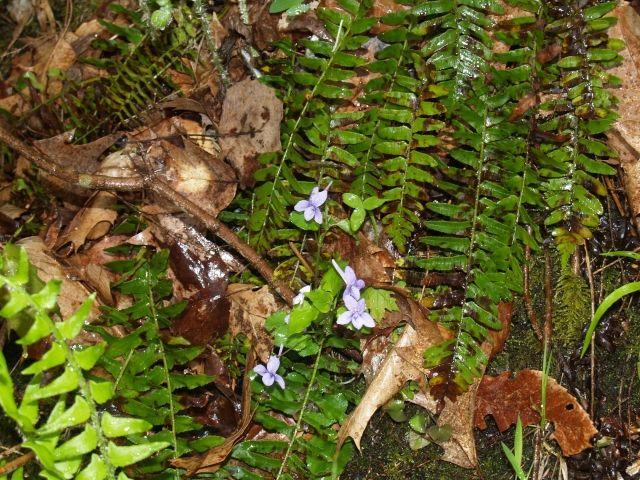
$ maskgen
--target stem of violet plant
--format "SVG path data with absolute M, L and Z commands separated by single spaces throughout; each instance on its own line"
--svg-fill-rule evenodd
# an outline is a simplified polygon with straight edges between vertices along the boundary
M 301 427 L 304 412 L 309 399 L 310 393 L 315 382 L 316 375 L 318 370 L 320 357 L 322 353 L 322 350 L 325 340 L 324 336 L 321 342 L 320 342 L 318 354 L 316 356 L 312 373 L 301 407 L 300 413 L 290 440 L 285 455 L 281 464 L 275 480 L 280 480 L 281 476 L 283 473 L 298 433 Z

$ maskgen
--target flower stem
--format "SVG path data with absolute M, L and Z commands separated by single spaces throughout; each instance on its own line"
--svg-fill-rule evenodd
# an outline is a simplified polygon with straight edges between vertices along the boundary
M 310 393 L 313 387 L 318 369 L 323 346 L 325 340 L 324 336 L 320 343 L 318 353 L 315 360 L 311 377 L 305 393 L 304 399 L 302 403 L 300 413 L 294 430 L 290 440 L 284 457 L 276 477 L 276 480 L 280 479 L 283 473 L 298 433 L 301 427 L 304 412 L 309 399 Z

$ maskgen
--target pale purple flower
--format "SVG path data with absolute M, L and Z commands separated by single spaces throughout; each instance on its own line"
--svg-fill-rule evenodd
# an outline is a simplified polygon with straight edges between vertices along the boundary
M 308 293 L 311 291 L 311 287 L 312 286 L 308 285 L 303 287 L 298 291 L 298 294 L 294 297 L 292 301 L 292 305 L 298 305 L 302 304 L 305 298 L 306 293 Z
M 350 266 L 346 266 L 344 271 L 340 268 L 336 261 L 332 259 L 332 264 L 343 280 L 345 282 L 346 286 L 345 290 L 343 294 L 343 299 L 349 296 L 359 300 L 360 296 L 360 290 L 364 288 L 365 284 L 362 279 L 358 279 L 354 270 Z
M 314 187 L 308 200 L 301 200 L 294 206 L 294 210 L 298 212 L 304 212 L 304 219 L 307 221 L 314 219 L 317 224 L 322 224 L 323 217 L 320 208 L 325 202 L 327 200 L 328 192 L 328 187 L 320 192 L 319 187 Z
M 270 387 L 275 381 L 283 390 L 285 387 L 285 383 L 283 377 L 276 373 L 280 365 L 280 361 L 278 357 L 273 355 L 269 357 L 266 366 L 261 364 L 256 366 L 253 370 L 262 377 L 262 381 L 265 386 Z
M 371 316 L 366 310 L 365 299 L 357 299 L 351 296 L 345 296 L 344 300 L 347 311 L 343 312 L 337 319 L 337 324 L 344 325 L 351 323 L 356 330 L 360 330 L 363 326 L 371 328 L 375 326 L 375 322 Z
M 306 293 L 308 293 L 311 291 L 311 287 L 312 286 L 308 285 L 303 287 L 299 290 L 297 295 L 293 298 L 292 303 L 293 306 L 299 305 L 303 303 L 305 298 Z M 290 314 L 287 314 L 284 319 L 285 324 L 288 324 L 290 320 Z

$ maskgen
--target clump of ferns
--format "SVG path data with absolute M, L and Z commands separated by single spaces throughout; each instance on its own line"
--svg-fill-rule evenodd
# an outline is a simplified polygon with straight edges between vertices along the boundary
M 370 0 L 360 3 L 348 0 L 340 0 L 341 10 L 321 8 L 316 11 L 331 39 L 303 39 L 298 46 L 287 40 L 279 41 L 277 45 L 286 60 L 280 60 L 275 74 L 264 79 L 284 93 L 285 117 L 282 127 L 282 152 L 263 155 L 260 160 L 262 167 L 256 174 L 256 186 L 249 199 L 240 200 L 237 204 L 248 211 L 248 215 L 236 214 L 234 218 L 246 221 L 245 239 L 260 252 L 265 252 L 278 261 L 283 276 L 289 276 L 288 269 L 297 262 L 288 242 L 295 242 L 300 250 L 304 248 L 299 230 L 291 228 L 289 213 L 296 201 L 308 196 L 314 186 L 326 187 L 331 180 L 337 180 L 349 174 L 355 165 L 355 159 L 338 146 L 342 142 L 337 125 L 350 121 L 340 110 L 355 96 L 352 79 L 356 74 L 355 70 L 367 63 L 357 52 L 369 38 L 365 33 L 378 20 L 366 16 L 371 4 Z

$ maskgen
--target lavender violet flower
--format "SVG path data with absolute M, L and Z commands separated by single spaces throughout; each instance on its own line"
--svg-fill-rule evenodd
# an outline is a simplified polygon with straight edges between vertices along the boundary
M 345 296 L 344 300 L 347 311 L 343 312 L 337 319 L 337 324 L 344 325 L 351 323 L 356 330 L 360 330 L 363 326 L 371 328 L 375 326 L 375 322 L 371 316 L 366 310 L 365 299 L 357 299 L 351 296 Z
M 301 200 L 294 206 L 294 210 L 298 212 L 304 212 L 304 219 L 307 221 L 314 219 L 317 224 L 322 224 L 323 217 L 320 208 L 325 202 L 327 200 L 328 192 L 328 187 L 320 192 L 319 187 L 314 187 L 308 200 Z
M 270 387 L 275 381 L 283 390 L 285 387 L 285 383 L 283 377 L 276 373 L 280 365 L 280 361 L 278 357 L 273 355 L 269 357 L 266 366 L 261 364 L 256 366 L 253 370 L 262 377 L 262 381 L 265 386 Z
M 346 297 L 350 296 L 356 299 L 360 299 L 360 290 L 364 288 L 365 284 L 362 279 L 358 279 L 356 275 L 354 270 L 349 266 L 345 267 L 344 272 L 335 261 L 336 260 L 332 260 L 332 264 L 343 280 L 345 282 L 346 286 L 345 290 L 343 294 L 343 298 L 346 302 Z

